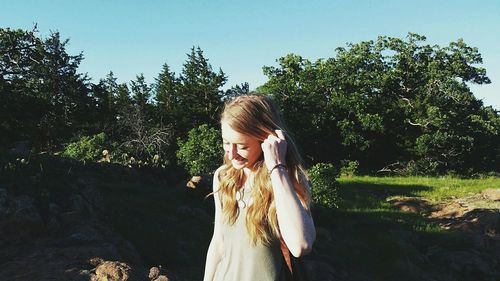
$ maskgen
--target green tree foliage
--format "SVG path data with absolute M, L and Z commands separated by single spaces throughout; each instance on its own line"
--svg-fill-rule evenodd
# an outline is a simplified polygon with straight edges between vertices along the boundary
M 50 149 L 67 140 L 74 134 L 88 127 L 89 121 L 86 115 L 92 108 L 92 100 L 89 94 L 87 77 L 76 72 L 83 57 L 81 53 L 75 56 L 67 54 L 66 47 L 68 40 L 61 40 L 58 32 L 51 33 L 47 39 L 41 39 L 36 36 L 36 27 L 31 31 L 0 29 L 0 88 L 3 107 L 2 130 L 10 136 L 2 139 L 4 145 L 12 141 L 29 140 L 40 149 Z
M 115 105 L 117 114 L 116 119 L 120 120 L 126 113 L 131 111 L 133 108 L 133 103 L 131 98 L 129 89 L 126 83 L 122 83 L 117 86 L 117 94 L 115 102 Z
M 110 71 L 105 78 L 100 80 L 98 84 L 92 84 L 92 96 L 95 101 L 94 109 L 95 107 L 95 119 L 98 123 L 98 130 L 110 133 L 112 132 L 112 128 L 114 124 L 117 113 L 117 108 L 118 88 L 117 79 L 112 71 Z
M 238 96 L 248 94 L 250 93 L 250 88 L 248 83 L 246 82 L 239 85 L 236 85 L 225 91 L 224 94 L 223 99 L 224 101 L 229 100 Z
M 308 169 L 308 174 L 310 179 L 312 200 L 315 205 L 329 209 L 333 209 L 338 207 L 339 200 L 338 193 L 338 183 L 336 179 L 339 175 L 339 171 L 333 164 L 329 163 L 318 163 Z
M 203 124 L 209 124 L 214 127 L 218 124 L 219 112 L 222 107 L 222 98 L 224 94 L 221 88 L 225 83 L 227 78 L 221 69 L 215 73 L 205 57 L 201 49 L 193 47 L 186 61 L 183 66 L 182 72 L 177 76 L 172 72 L 167 64 L 164 65 L 153 86 L 154 93 L 153 95 L 156 102 L 155 110 L 156 122 L 162 126 L 171 126 L 173 129 L 174 137 L 184 139 L 190 129 L 194 128 Z M 178 148 L 175 144 L 167 148 L 166 157 L 172 160 L 176 158 L 175 154 Z
M 178 94 L 179 92 L 179 88 L 181 85 L 179 79 L 175 77 L 175 73 L 170 71 L 170 67 L 166 64 L 164 64 L 162 70 L 156 79 L 154 86 L 155 95 L 154 99 L 156 100 L 157 110 L 157 116 L 159 123 L 166 123 L 175 124 L 176 118 L 179 114 L 178 112 L 182 110 L 179 106 L 179 102 L 180 98 Z
M 262 68 L 270 80 L 256 90 L 270 95 L 281 108 L 285 118 L 308 163 L 333 163 L 337 166 L 345 158 L 359 164 L 359 172 L 400 171 L 411 174 L 448 173 L 469 174 L 500 170 L 500 113 L 491 107 L 486 107 L 470 91 L 469 85 L 490 83 L 477 48 L 470 47 L 461 39 L 446 46 L 428 45 L 424 36 L 411 33 L 404 39 L 381 36 L 375 40 L 356 43 L 337 49 L 334 57 L 312 62 L 293 53 L 278 59 L 278 66 Z M 18 141 L 29 141 L 36 150 L 58 150 L 75 137 L 93 135 L 104 131 L 112 144 L 129 155 L 147 162 L 149 158 L 161 159 L 165 163 L 175 163 L 178 143 L 173 140 L 186 139 L 189 130 L 205 124 L 216 128 L 224 101 L 249 92 L 248 82 L 223 91 L 227 78 L 222 70 L 214 71 L 200 48 L 192 47 L 181 71 L 177 76 L 166 63 L 152 85 L 148 84 L 142 73 L 128 84 L 119 84 L 112 71 L 96 84 L 91 83 L 86 75 L 76 72 L 83 58 L 83 54 L 71 55 L 65 50 L 69 40 L 61 39 L 58 32 L 51 33 L 47 38 L 38 38 L 36 27 L 30 31 L 0 28 L 0 148 L 9 146 Z
M 132 80 L 130 83 L 131 95 L 133 103 L 137 110 L 147 118 L 151 116 L 152 108 L 151 98 L 152 96 L 151 87 L 146 83 L 144 75 L 141 74 L 136 76 L 136 80 Z
M 178 112 L 176 117 L 181 127 L 188 128 L 196 127 L 203 124 L 217 125 L 218 121 L 218 113 L 222 106 L 222 100 L 223 92 L 221 88 L 226 82 L 227 78 L 221 69 L 217 72 L 213 71 L 211 66 L 205 58 L 201 49 L 193 47 L 186 62 L 184 63 L 182 72 L 179 78 L 182 85 L 179 90 L 178 95 L 178 106 L 183 110 Z
M 313 163 L 350 159 L 359 161 L 361 168 L 375 170 L 394 163 L 417 161 L 424 170 L 438 173 L 452 170 L 463 174 L 498 169 L 499 150 L 498 133 L 500 129 L 498 125 L 499 113 L 490 107 L 484 107 L 481 101 L 473 96 L 468 83 L 490 83 L 483 68 L 477 66 L 482 60 L 477 48 L 468 47 L 461 39 L 445 47 L 426 45 L 424 36 L 410 33 L 405 40 L 381 36 L 377 40 L 350 44 L 345 48 L 338 48 L 335 58 L 318 60 L 314 63 L 293 54 L 280 58 L 278 67 L 264 67 L 264 72 L 270 80 L 257 90 L 269 94 L 277 101 L 309 160 Z
M 177 156 L 180 164 L 182 164 L 186 170 L 188 170 L 191 175 L 198 175 L 211 174 L 221 165 L 223 152 L 222 146 L 220 140 L 220 131 L 206 124 L 202 125 L 190 130 L 188 134 L 187 140 L 178 139 L 179 149 L 177 152 Z
M 106 138 L 106 136 L 103 132 L 98 134 L 91 137 L 87 136 L 80 137 L 77 141 L 69 143 L 64 150 L 62 155 L 79 160 L 86 161 L 93 161 L 97 160 L 102 156 L 102 152 L 104 149 Z

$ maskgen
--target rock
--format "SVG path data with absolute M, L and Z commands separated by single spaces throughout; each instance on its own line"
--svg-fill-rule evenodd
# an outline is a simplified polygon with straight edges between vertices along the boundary
M 482 194 L 484 198 L 493 201 L 500 201 L 500 188 L 495 189 L 491 188 L 488 189 L 484 190 L 483 190 Z
M 105 261 L 100 257 L 93 257 L 88 260 L 88 263 L 94 266 L 95 267 L 96 267 L 103 263 Z
M 154 267 L 150 268 L 150 269 L 148 277 L 151 279 L 155 279 L 159 276 L 160 272 L 160 268 L 158 267 Z
M 491 276 L 489 275 L 493 272 L 491 267 L 487 260 L 483 259 L 480 254 L 464 251 L 454 251 L 452 252 L 448 252 L 442 253 L 441 259 L 445 261 L 453 271 L 465 278 L 466 277 L 475 277 L 474 280 L 490 280 L 484 277 Z
M 65 226 L 70 226 L 80 222 L 81 221 L 81 217 L 80 214 L 74 211 L 68 211 L 70 212 L 65 212 L 61 214 L 60 215 L 60 220 L 62 225 Z
M 71 210 L 81 215 L 86 215 L 90 213 L 92 209 L 92 206 L 79 194 L 72 194 L 69 199 L 71 203 Z
M 436 207 L 436 210 L 432 212 L 429 216 L 429 218 L 434 218 L 432 219 L 440 218 L 438 219 L 447 218 L 454 218 L 463 216 L 463 215 L 467 210 L 467 209 L 457 202 L 451 201 L 451 202 L 440 204 Z
M 0 214 L 4 214 L 4 218 L 0 222 L 0 236 L 5 236 L 4 238 L 10 239 L 18 241 L 40 235 L 45 229 L 45 225 L 35 205 L 34 200 L 30 197 L 24 195 L 8 199 L 10 198 L 5 197 L 3 207 Z
M 104 211 L 104 200 L 101 193 L 97 191 L 96 190 L 95 188 L 91 186 L 87 186 L 87 187 L 82 190 L 81 189 L 81 194 L 85 200 L 89 203 L 93 210 L 100 212 Z
M 98 161 L 99 163 L 103 162 L 110 163 L 110 155 L 109 151 L 105 149 L 105 150 L 102 151 L 102 158 Z
M 129 279 L 129 271 L 132 269 L 126 264 L 121 262 L 113 261 L 105 261 L 98 265 L 95 270 L 95 275 L 93 275 L 91 281 L 125 281 Z
M 193 176 L 190 180 L 186 185 L 186 186 L 190 188 L 195 189 L 200 182 L 202 181 L 202 177 L 200 176 Z
M 423 213 L 428 211 L 430 207 L 431 203 L 427 200 L 419 198 L 411 197 L 390 197 L 385 200 L 388 202 L 399 208 L 399 210 L 403 212 L 418 213 Z
M 59 205 L 54 203 L 50 203 L 49 206 L 49 213 L 50 217 L 56 218 L 54 217 L 56 217 L 60 214 L 62 210 L 60 206 Z
M 149 272 L 149 277 L 151 281 L 169 281 L 170 279 L 165 275 L 161 267 L 161 266 L 157 267 L 152 267 Z
M 53 217 L 49 219 L 46 225 L 47 231 L 52 234 L 54 234 L 58 232 L 61 229 L 61 225 L 60 224 L 56 218 Z

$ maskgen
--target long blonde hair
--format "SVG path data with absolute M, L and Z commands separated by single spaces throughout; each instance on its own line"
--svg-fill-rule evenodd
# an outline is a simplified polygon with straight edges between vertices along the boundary
M 263 95 L 250 94 L 239 96 L 225 103 L 220 119 L 239 133 L 256 138 L 261 142 L 271 134 L 275 134 L 275 130 L 282 130 L 287 143 L 286 164 L 288 171 L 296 192 L 304 208 L 309 212 L 310 208 L 310 191 L 307 176 L 302 165 L 302 161 L 295 143 L 286 129 L 283 119 L 277 108 L 270 98 Z M 262 154 L 254 165 L 254 172 L 252 193 L 253 203 L 248 206 L 246 217 L 246 227 L 253 243 L 261 242 L 269 245 L 274 239 L 280 237 L 273 191 L 269 174 Z M 214 193 L 218 193 L 221 202 L 223 215 L 227 223 L 231 225 L 235 222 L 239 212 L 236 197 L 236 191 L 242 188 L 247 179 L 242 168 L 238 170 L 233 167 L 226 152 L 224 158 L 224 163 L 219 172 L 219 189 Z

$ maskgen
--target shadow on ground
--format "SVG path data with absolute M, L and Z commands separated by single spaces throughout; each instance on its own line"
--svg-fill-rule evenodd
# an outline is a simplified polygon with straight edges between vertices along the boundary
M 213 198 L 204 199 L 208 189 L 196 190 L 186 188 L 187 175 L 178 170 L 130 168 L 109 164 L 84 164 L 63 158 L 40 156 L 27 164 L 14 161 L 8 165 L 3 162 L 0 177 L 0 280 L 89 280 L 97 276 L 106 261 L 124 262 L 115 264 L 108 270 L 127 276 L 128 280 L 154 280 L 148 277 L 148 268 L 162 265 L 162 271 L 172 280 L 201 280 L 206 253 L 213 229 Z M 342 185 L 339 191 L 342 200 L 337 210 L 314 209 L 313 213 L 317 230 L 317 239 L 311 254 L 304 259 L 312 280 L 446 280 L 500 280 L 500 218 L 498 209 L 478 208 L 456 209 L 469 206 L 496 206 L 476 203 L 467 205 L 465 201 L 447 202 L 432 202 L 417 198 L 416 194 L 431 188 L 423 185 L 384 185 L 353 182 Z

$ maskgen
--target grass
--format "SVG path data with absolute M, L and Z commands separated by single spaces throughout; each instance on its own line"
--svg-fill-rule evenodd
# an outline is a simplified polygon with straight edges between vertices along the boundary
M 362 280 L 368 276 L 371 280 L 421 280 L 423 273 L 446 271 L 449 266 L 440 255 L 454 251 L 474 251 L 471 237 L 458 232 L 451 232 L 444 229 L 435 221 L 428 219 L 420 214 L 403 212 L 385 200 L 393 196 L 416 197 L 424 198 L 435 202 L 474 194 L 488 188 L 500 188 L 500 178 L 472 179 L 460 179 L 448 177 L 343 177 L 339 179 L 339 208 L 334 211 L 313 212 L 317 228 L 328 230 L 334 237 L 329 240 L 319 235 L 315 247 L 317 255 L 327 257 L 336 268 L 343 268 L 353 274 L 349 280 Z
M 356 176 L 354 177 L 342 177 L 338 180 L 342 186 L 363 185 L 370 187 L 378 186 L 379 187 L 386 187 L 386 190 L 390 190 L 391 186 L 396 187 L 398 190 L 393 193 L 400 193 L 403 195 L 420 197 L 435 201 L 441 201 L 447 199 L 467 196 L 478 193 L 487 188 L 500 188 L 500 178 L 496 177 L 492 177 L 481 179 L 462 179 L 451 177 L 384 177 L 362 176 Z

